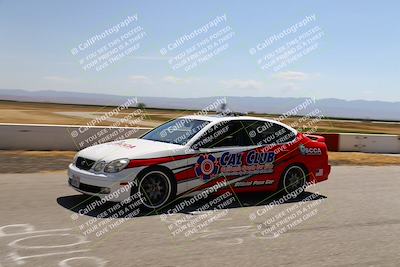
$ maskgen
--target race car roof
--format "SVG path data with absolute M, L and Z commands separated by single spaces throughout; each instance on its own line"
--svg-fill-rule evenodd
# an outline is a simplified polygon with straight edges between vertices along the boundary
M 196 120 L 203 120 L 213 122 L 219 121 L 236 120 L 259 120 L 264 121 L 277 122 L 277 121 L 270 119 L 256 117 L 248 116 L 229 116 L 209 115 L 186 115 L 188 116 L 179 117 L 182 118 Z

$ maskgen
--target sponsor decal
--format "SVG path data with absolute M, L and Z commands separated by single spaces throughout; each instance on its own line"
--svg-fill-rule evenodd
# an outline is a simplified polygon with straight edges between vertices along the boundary
M 316 174 L 314 174 L 318 177 L 323 176 L 324 172 L 323 174 L 323 169 L 317 169 Z
M 257 181 L 245 181 L 237 182 L 233 185 L 236 187 L 242 187 L 253 186 L 270 185 L 274 183 L 274 180 L 261 180 Z
M 213 155 L 209 154 L 204 154 L 199 157 L 195 165 L 195 172 L 197 176 L 202 178 L 204 180 L 208 180 L 213 178 L 218 175 L 219 167 L 219 165 L 218 161 Z
M 311 148 L 307 147 L 303 144 L 302 144 L 299 146 L 300 152 L 302 155 L 322 155 L 322 152 L 320 148 Z
M 249 174 L 264 173 L 268 173 L 272 172 L 273 167 L 273 163 L 275 159 L 275 152 L 259 152 L 252 150 L 247 152 L 233 153 L 227 152 L 223 153 L 220 159 L 220 166 L 221 164 L 220 172 L 228 174 Z
M 121 147 L 129 149 L 132 149 L 136 147 L 135 145 L 132 145 L 124 141 L 117 141 L 119 142 L 115 142 L 105 143 L 108 145 L 112 145 Z
M 273 169 L 273 163 L 275 159 L 275 152 L 258 152 L 255 150 L 251 150 L 251 151 L 235 153 L 227 152 L 223 153 L 219 159 L 210 154 L 204 154 L 199 157 L 195 166 L 196 175 L 204 180 L 208 180 L 215 177 L 220 173 L 228 175 L 245 174 L 272 173 Z

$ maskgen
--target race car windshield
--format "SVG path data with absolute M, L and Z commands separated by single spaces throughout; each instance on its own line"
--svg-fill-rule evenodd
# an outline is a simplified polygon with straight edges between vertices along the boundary
M 192 137 L 207 125 L 210 121 L 187 119 L 183 118 L 181 119 L 176 119 L 168 122 L 154 129 L 143 136 L 142 139 L 157 141 L 161 142 L 177 144 L 181 145 L 185 145 Z

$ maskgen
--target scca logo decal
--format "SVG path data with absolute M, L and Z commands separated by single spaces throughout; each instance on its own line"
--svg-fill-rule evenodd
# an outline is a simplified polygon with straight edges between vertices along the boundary
M 208 154 L 204 154 L 199 157 L 196 164 L 195 165 L 195 172 L 197 176 L 202 178 L 204 180 L 208 180 L 213 178 L 218 175 L 219 168 L 219 164 L 217 159 L 212 155 Z
M 303 144 L 299 146 L 300 151 L 302 155 L 321 155 L 322 153 L 321 149 L 319 148 L 309 148 L 305 147 Z

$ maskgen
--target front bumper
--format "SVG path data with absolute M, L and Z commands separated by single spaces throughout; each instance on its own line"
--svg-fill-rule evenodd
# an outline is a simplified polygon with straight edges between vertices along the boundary
M 130 197 L 131 188 L 125 184 L 129 183 L 134 184 L 136 176 L 140 172 L 141 168 L 127 169 L 117 173 L 108 174 L 100 173 L 94 173 L 77 168 L 74 164 L 70 164 L 68 168 L 68 183 L 70 187 L 81 193 L 89 195 L 97 196 L 101 198 L 106 198 L 107 201 L 120 202 Z

